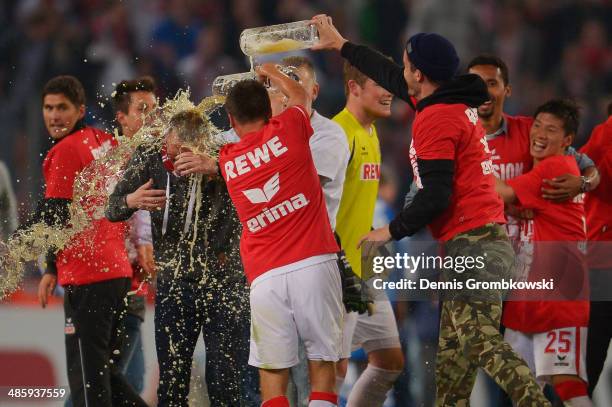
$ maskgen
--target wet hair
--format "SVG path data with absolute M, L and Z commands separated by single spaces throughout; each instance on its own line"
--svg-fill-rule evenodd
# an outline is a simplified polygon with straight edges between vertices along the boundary
M 76 77 L 69 75 L 63 75 L 61 76 L 57 76 L 49 80 L 45 85 L 42 92 L 42 96 L 43 102 L 46 95 L 51 94 L 62 94 L 73 104 L 77 107 L 84 106 L 86 101 L 84 87 Z
M 202 137 L 208 132 L 208 123 L 200 113 L 195 109 L 179 112 L 171 118 L 168 124 L 167 132 L 174 131 L 181 142 L 193 145 L 198 145 L 202 141 Z
M 468 65 L 468 70 L 475 66 L 482 65 L 496 66 L 500 70 L 502 78 L 504 85 L 509 85 L 509 71 L 507 66 L 505 62 L 500 58 L 494 55 L 490 54 L 481 54 L 472 59 Z
M 534 115 L 534 119 L 539 113 L 548 113 L 553 115 L 562 121 L 565 133 L 568 135 L 573 135 L 577 134 L 579 123 L 579 108 L 573 100 L 567 99 L 554 99 L 545 103 L 537 108 Z
M 115 111 L 120 111 L 127 114 L 128 112 L 131 101 L 131 93 L 139 91 L 151 92 L 154 93 L 156 89 L 156 85 L 154 79 L 148 75 L 143 77 L 131 80 L 125 80 L 120 82 L 116 87 L 113 97 L 113 104 Z
M 226 98 L 225 107 L 226 111 L 240 124 L 255 122 L 261 120 L 268 121 L 272 115 L 271 105 L 268 93 L 263 84 L 255 80 L 245 80 L 239 82 L 231 88 Z
M 302 56 L 289 56 L 291 57 L 286 57 L 282 59 L 282 64 L 285 66 L 292 66 L 298 68 L 304 67 L 308 70 L 312 77 L 315 84 L 317 80 L 316 78 L 316 74 L 314 66 L 312 62 L 309 58 Z
M 349 96 L 349 91 L 348 82 L 351 80 L 355 81 L 359 86 L 363 87 L 366 82 L 368 77 L 355 67 L 345 60 L 343 68 L 343 72 L 344 86 L 345 96 Z

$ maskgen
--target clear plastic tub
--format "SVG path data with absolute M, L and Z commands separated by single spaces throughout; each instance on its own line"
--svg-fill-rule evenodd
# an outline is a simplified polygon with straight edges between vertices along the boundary
M 251 71 L 246 72 L 226 75 L 216 77 L 213 82 L 212 87 L 212 96 L 227 96 L 232 87 L 237 83 L 244 80 L 250 80 L 257 79 L 257 73 Z M 298 68 L 291 66 L 276 65 L 280 71 L 295 81 L 300 82 L 300 79 L 296 73 Z M 275 86 L 271 83 L 269 79 L 265 79 L 264 84 L 270 91 L 278 91 Z
M 297 68 L 293 66 L 275 65 L 280 71 L 294 80 L 301 83 L 301 81 L 297 73 Z M 274 92 L 281 91 L 268 79 L 266 79 L 264 84 L 269 91 Z
M 226 75 L 220 76 L 214 79 L 212 86 L 212 94 L 215 96 L 227 96 L 231 88 L 237 83 L 244 80 L 251 80 L 257 77 L 255 72 L 250 71 L 246 72 Z
M 242 32 L 240 36 L 240 47 L 244 54 L 252 57 L 267 54 L 278 53 L 310 48 L 319 41 L 318 32 L 315 26 L 311 24 L 310 20 L 304 20 L 302 21 L 247 29 Z

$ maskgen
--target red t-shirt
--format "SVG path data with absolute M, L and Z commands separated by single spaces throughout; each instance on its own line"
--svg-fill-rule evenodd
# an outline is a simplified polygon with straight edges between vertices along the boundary
M 534 209 L 534 259 L 529 278 L 535 280 L 540 279 L 532 274 L 551 276 L 557 271 L 554 266 L 563 268 L 573 275 L 566 274 L 554 283 L 558 286 L 564 284 L 587 284 L 584 257 L 581 253 L 580 249 L 586 240 L 584 210 L 580 195 L 572 201 L 561 203 L 555 203 L 542 198 L 541 193 L 544 179 L 550 179 L 565 174 L 579 175 L 580 173 L 574 157 L 564 156 L 551 156 L 542 161 L 528 173 L 506 181 L 513 189 L 522 207 Z M 545 332 L 553 329 L 577 326 L 588 326 L 589 308 L 589 301 L 510 301 L 505 304 L 503 322 L 506 327 L 524 332 Z M 542 244 L 536 242 L 547 242 Z
M 491 158 L 495 177 L 505 181 L 521 175 L 529 171 L 532 166 L 533 160 L 530 154 L 530 141 L 529 132 L 534 120 L 532 117 L 504 115 L 504 120 L 505 130 L 499 135 L 492 137 L 487 137 L 488 144 L 491 151 Z M 516 249 L 520 252 L 522 245 L 530 245 L 533 237 L 533 221 L 518 219 L 511 216 L 506 216 L 506 227 L 508 234 Z
M 228 144 L 221 149 L 219 160 L 220 168 L 243 228 L 240 244 L 242 260 L 249 283 L 267 271 L 319 255 L 335 253 L 339 250 L 331 229 L 320 183 L 309 148 L 309 139 L 313 133 L 308 117 L 303 108 L 295 105 L 274 118 L 261 130 L 245 135 L 239 142 Z
M 454 161 L 454 180 L 450 206 L 429 225 L 432 235 L 439 240 L 445 241 L 460 233 L 491 223 L 505 223 L 503 208 L 503 203 L 495 190 L 495 183 L 491 166 L 490 155 L 484 131 L 478 119 L 476 109 L 470 108 L 463 104 L 436 104 L 427 107 L 416 115 L 413 125 L 413 134 L 410 151 L 410 157 L 417 186 L 422 189 L 417 160 L 445 159 Z
M 92 227 L 74 236 L 63 250 L 59 251 L 57 257 L 58 280 L 61 285 L 82 285 L 116 278 L 132 276 L 132 270 L 125 248 L 125 238 L 126 226 L 125 222 L 113 223 L 103 218 L 93 220 Z M 46 185 L 45 198 L 54 198 L 73 199 L 73 186 L 76 176 L 91 162 L 107 153 L 116 143 L 112 136 L 98 129 L 86 127 L 64 137 L 47 154 L 43 162 L 43 173 Z
M 531 126 L 534 120 L 530 117 L 504 115 L 504 119 L 506 131 L 499 135 L 492 138 L 487 138 L 488 143 L 491 154 L 494 175 L 504 181 L 518 176 L 527 172 L 531 169 L 533 160 L 530 154 L 530 142 L 529 134 Z
M 597 126 L 593 131 L 587 143 L 581 148 L 580 152 L 585 153 L 596 163 L 602 180 L 596 189 L 586 194 L 585 205 L 588 238 L 590 242 L 588 255 L 589 267 L 597 269 L 612 269 L 612 118 L 610 116 L 606 122 Z

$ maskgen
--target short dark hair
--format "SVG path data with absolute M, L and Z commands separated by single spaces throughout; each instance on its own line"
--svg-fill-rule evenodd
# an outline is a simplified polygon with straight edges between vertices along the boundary
M 563 122 L 564 131 L 568 134 L 577 134 L 579 123 L 579 108 L 573 100 L 567 99 L 552 99 L 537 108 L 534 117 L 541 113 L 548 113 L 553 115 Z
M 267 122 L 272 115 L 271 105 L 268 93 L 263 84 L 255 80 L 245 80 L 237 83 L 229 92 L 225 101 L 225 110 L 239 123 L 251 123 L 262 119 Z
M 612 102 L 610 102 L 607 107 L 607 112 L 608 116 L 612 116 Z
M 316 82 L 316 73 L 315 68 L 312 62 L 309 58 L 302 56 L 296 55 L 298 56 L 292 56 L 286 57 L 282 59 L 282 64 L 285 66 L 292 66 L 297 68 L 304 67 L 309 71 L 314 81 Z
M 345 96 L 348 96 L 349 94 L 348 82 L 351 80 L 355 81 L 359 86 L 363 87 L 366 82 L 368 77 L 354 66 L 345 60 L 343 67 L 343 76 L 344 84 Z
M 477 56 L 471 60 L 467 67 L 468 71 L 473 67 L 479 65 L 488 65 L 497 67 L 500 71 L 504 85 L 508 85 L 510 81 L 509 78 L 509 71 L 507 66 L 505 62 L 500 58 L 494 55 L 490 54 L 482 54 Z
M 156 85 L 154 79 L 149 76 L 144 76 L 136 79 L 121 81 L 116 87 L 115 91 L 112 96 L 113 104 L 115 111 L 120 111 L 127 114 L 128 112 L 131 101 L 131 93 L 139 91 L 151 92 L 154 93 L 156 89 Z
M 62 94 L 73 104 L 78 107 L 85 105 L 86 100 L 83 86 L 79 80 L 75 77 L 70 75 L 60 75 L 62 76 L 57 76 L 51 79 L 45 84 L 42 94 L 42 98 L 44 101 L 45 96 L 49 94 Z

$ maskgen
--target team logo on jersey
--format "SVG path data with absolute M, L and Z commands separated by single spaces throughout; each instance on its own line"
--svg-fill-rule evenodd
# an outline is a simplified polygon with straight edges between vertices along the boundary
M 480 141 L 483 146 L 484 151 L 485 155 L 485 160 L 481 161 L 481 166 L 483 175 L 489 175 L 493 173 L 493 164 L 491 158 L 491 152 L 488 146 L 487 142 L 486 137 L 481 137 Z M 468 110 L 472 110 L 467 108 L 466 113 L 469 117 Z M 472 109 L 475 111 L 477 109 Z
M 418 189 L 422 189 L 423 188 L 419 173 L 416 151 L 414 147 L 413 141 L 411 140 L 410 148 L 409 153 L 410 160 L 413 171 L 414 182 L 415 182 Z
M 65 324 L 65 333 L 66 335 L 70 335 L 74 334 L 76 330 L 72 321 L 72 318 L 67 318 Z
M 380 163 L 365 163 L 361 165 L 360 174 L 360 179 L 364 181 L 379 180 L 380 178 Z
M 253 234 L 286 216 L 308 205 L 309 202 L 302 192 L 291 198 L 283 201 L 269 209 L 265 208 L 261 213 L 247 221 L 247 227 Z
M 106 140 L 98 147 L 97 148 L 93 148 L 90 150 L 95 160 L 96 160 L 104 156 L 107 152 L 111 150 L 113 146 L 110 140 Z
M 251 203 L 256 204 L 269 202 L 276 194 L 280 190 L 280 186 L 279 173 L 275 173 L 263 186 L 263 188 L 259 188 L 249 189 L 241 192 L 248 198 Z
M 465 113 L 469 121 L 474 125 L 476 125 L 478 121 L 478 117 L 477 110 L 476 108 L 467 108 L 465 111 Z

